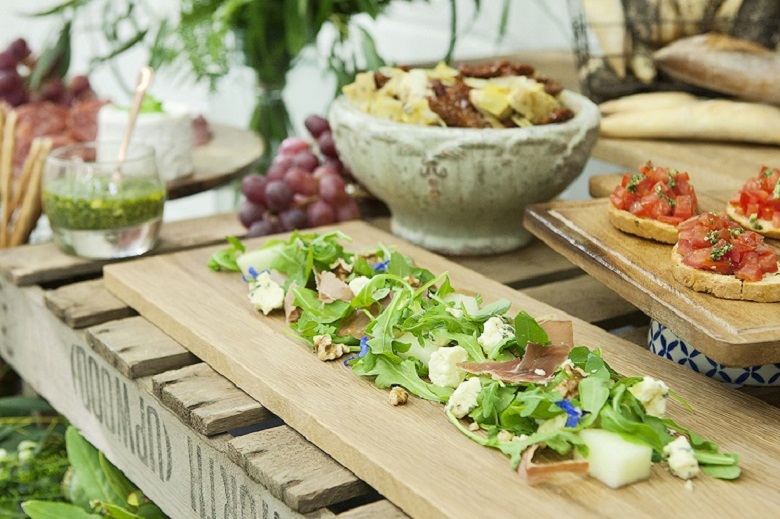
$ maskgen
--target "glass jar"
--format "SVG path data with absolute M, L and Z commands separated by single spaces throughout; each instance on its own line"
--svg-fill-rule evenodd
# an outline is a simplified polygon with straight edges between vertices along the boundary
M 140 255 L 152 249 L 157 241 L 161 225 L 166 192 L 157 167 L 154 150 L 151 146 L 143 144 L 131 144 L 123 161 L 119 161 L 119 143 L 100 142 L 75 144 L 53 150 L 46 159 L 42 188 L 43 207 L 50 223 L 54 242 L 66 253 L 92 259 L 113 259 Z

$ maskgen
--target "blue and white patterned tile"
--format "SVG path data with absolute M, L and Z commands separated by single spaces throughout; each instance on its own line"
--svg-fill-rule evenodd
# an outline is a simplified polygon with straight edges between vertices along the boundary
M 648 342 L 650 350 L 661 357 L 671 360 L 714 379 L 731 385 L 766 386 L 780 386 L 780 363 L 753 366 L 744 368 L 736 367 L 726 367 L 709 358 L 678 337 L 658 321 L 652 320 L 648 334 Z

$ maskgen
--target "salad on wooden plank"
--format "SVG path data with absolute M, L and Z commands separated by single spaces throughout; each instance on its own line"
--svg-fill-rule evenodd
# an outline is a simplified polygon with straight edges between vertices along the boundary
M 485 303 L 479 295 L 459 292 L 451 285 L 447 273 L 434 274 L 398 252 L 382 246 L 367 253 L 350 253 L 342 244 L 350 239 L 340 232 L 304 234 L 295 231 L 288 240 L 274 239 L 249 252 L 239 239 L 227 238 L 231 246 L 213 253 L 208 266 L 215 271 L 241 271 L 249 287 L 248 299 L 263 315 L 283 309 L 289 325 L 323 361 L 341 361 L 357 375 L 371 378 L 378 387 L 390 389 L 390 404 L 402 405 L 410 395 L 443 404 L 443 411 L 454 426 L 476 443 L 499 450 L 510 458 L 511 467 L 532 485 L 560 472 L 587 473 L 614 488 L 649 478 L 652 462 L 663 462 L 675 476 L 688 480 L 702 474 L 732 480 L 740 476 L 737 454 L 721 453 L 717 446 L 664 416 L 669 395 L 679 399 L 664 382 L 647 376 L 625 377 L 614 371 L 597 351 L 574 343 L 571 321 L 534 317 L 521 310 L 511 317 L 509 300 Z M 550 452 L 559 459 L 540 464 L 536 453 Z

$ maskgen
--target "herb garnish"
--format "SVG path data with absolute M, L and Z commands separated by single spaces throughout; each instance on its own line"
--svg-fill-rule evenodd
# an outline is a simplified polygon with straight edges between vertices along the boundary
M 659 197 L 660 199 L 664 200 L 668 203 L 671 208 L 674 208 L 676 204 L 675 200 L 670 197 L 664 193 L 663 192 L 661 186 L 662 185 L 657 185 L 655 189 L 655 191 Z
M 720 247 L 716 247 L 711 250 L 710 256 L 713 261 L 717 261 L 721 260 L 723 256 L 734 248 L 733 244 L 727 242 Z
M 626 188 L 626 190 L 632 193 L 636 192 L 637 186 L 646 176 L 641 174 L 631 175 L 631 179 Z
M 752 227 L 757 230 L 761 230 L 763 229 L 763 225 L 758 222 L 758 218 L 756 213 L 752 213 L 749 218 L 749 222 L 751 226 Z

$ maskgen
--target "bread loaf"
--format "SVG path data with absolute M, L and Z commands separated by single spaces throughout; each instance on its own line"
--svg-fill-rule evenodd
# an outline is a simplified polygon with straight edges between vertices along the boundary
M 723 100 L 706 100 L 660 108 L 650 111 L 633 111 L 616 113 L 603 118 L 601 122 L 601 135 L 606 137 L 704 140 L 748 142 L 779 145 L 780 141 L 780 108 L 771 105 Z
M 780 105 L 780 55 L 753 42 L 715 33 L 708 33 L 678 40 L 655 52 L 654 57 L 657 67 L 672 77 L 690 84 L 749 100 Z

